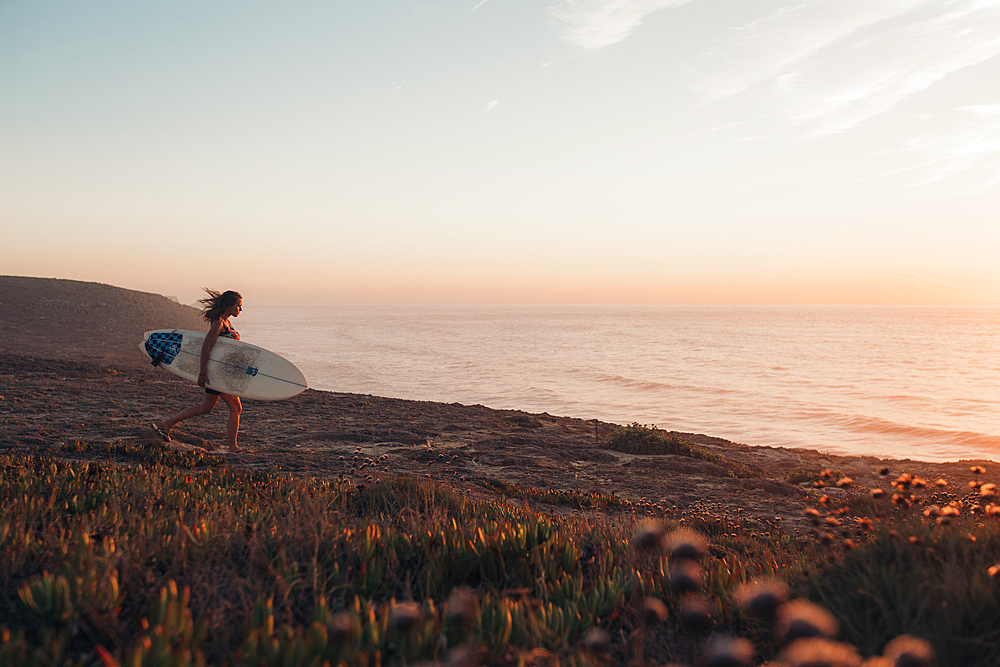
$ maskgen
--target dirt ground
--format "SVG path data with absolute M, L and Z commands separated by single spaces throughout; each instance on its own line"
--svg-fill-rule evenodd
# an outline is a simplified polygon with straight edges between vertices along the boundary
M 892 475 L 907 472 L 935 480 L 942 477 L 961 489 L 972 476 L 970 465 L 982 465 L 993 473 L 992 463 L 967 461 L 939 464 L 827 455 L 813 450 L 754 447 L 696 434 L 675 434 L 728 459 L 760 469 L 760 478 L 734 479 L 714 463 L 678 456 L 640 456 L 607 450 L 602 443 L 614 425 L 566 417 L 454 404 L 447 404 L 308 390 L 296 398 L 278 402 L 245 401 L 239 443 L 253 452 L 227 456 L 228 465 L 252 468 L 276 468 L 296 476 L 326 478 L 349 477 L 360 484 L 395 475 L 424 477 L 445 483 L 472 497 L 496 497 L 486 482 L 497 480 L 528 488 L 612 492 L 626 500 L 658 504 L 670 517 L 706 511 L 740 520 L 760 521 L 793 533 L 810 530 L 802 516 L 807 490 L 788 481 L 790 473 L 831 469 L 853 478 L 861 489 L 879 485 L 878 468 L 888 466 Z M 121 368 L 0 353 L 0 452 L 38 449 L 62 456 L 62 443 L 159 442 L 149 425 L 201 401 L 201 389 L 161 371 Z M 170 446 L 180 449 L 201 448 L 223 452 L 227 410 L 221 402 L 214 413 L 175 426 Z M 572 511 L 543 504 L 542 511 Z M 830 495 L 844 491 L 824 488 Z

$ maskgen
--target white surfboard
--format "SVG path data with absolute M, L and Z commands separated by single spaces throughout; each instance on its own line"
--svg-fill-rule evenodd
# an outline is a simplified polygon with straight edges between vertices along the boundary
M 220 336 L 210 351 L 207 369 L 208 387 L 224 394 L 259 400 L 279 400 L 293 397 L 308 388 L 307 381 L 301 372 L 292 362 L 266 349 L 247 343 Z M 196 383 L 199 375 L 202 346 L 206 336 L 204 332 L 180 330 L 156 330 L 145 333 L 139 349 L 149 357 L 153 364 L 183 378 Z

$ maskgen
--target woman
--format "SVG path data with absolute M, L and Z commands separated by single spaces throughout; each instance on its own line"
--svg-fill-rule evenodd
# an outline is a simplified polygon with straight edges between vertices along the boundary
M 200 372 L 197 384 L 205 389 L 205 396 L 201 405 L 188 408 L 171 418 L 152 425 L 155 432 L 166 441 L 170 441 L 169 433 L 177 423 L 196 416 L 210 414 L 221 398 L 230 410 L 227 428 L 230 452 L 246 451 L 238 447 L 237 438 L 242 407 L 239 397 L 223 394 L 208 387 L 207 368 L 210 351 L 220 336 L 239 340 L 239 335 L 231 325 L 230 318 L 238 316 L 242 310 L 242 296 L 236 291 L 227 291 L 222 293 L 206 288 L 207 297 L 198 301 L 203 305 L 202 315 L 211 324 L 202 347 L 200 361 Z

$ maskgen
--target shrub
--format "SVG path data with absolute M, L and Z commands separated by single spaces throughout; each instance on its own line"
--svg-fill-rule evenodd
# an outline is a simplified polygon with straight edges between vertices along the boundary
M 612 450 L 634 455 L 677 455 L 711 462 L 725 469 L 730 476 L 740 478 L 759 477 L 760 473 L 743 464 L 731 461 L 723 457 L 664 432 L 654 427 L 647 427 L 636 423 L 618 427 L 609 433 L 606 440 L 606 447 Z

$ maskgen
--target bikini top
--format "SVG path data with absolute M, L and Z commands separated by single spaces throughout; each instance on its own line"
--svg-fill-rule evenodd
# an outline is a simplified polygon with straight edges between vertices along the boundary
M 225 337 L 236 340 L 241 339 L 237 331 L 224 321 L 222 323 L 222 328 L 219 334 L 220 337 Z

